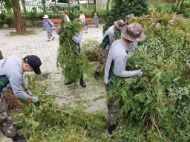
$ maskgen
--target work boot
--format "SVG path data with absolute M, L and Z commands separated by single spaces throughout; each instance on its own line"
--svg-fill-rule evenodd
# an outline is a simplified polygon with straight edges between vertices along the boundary
M 25 138 L 22 137 L 17 134 L 12 138 L 13 142 L 27 142 Z
M 109 125 L 108 128 L 108 134 L 109 132 L 110 136 L 117 127 L 117 125 L 113 124 L 114 125 Z
M 99 74 L 100 73 L 96 71 L 95 74 L 95 78 L 96 80 L 100 80 Z
M 84 88 L 86 88 L 86 85 L 83 79 L 83 75 L 80 79 L 80 85 Z

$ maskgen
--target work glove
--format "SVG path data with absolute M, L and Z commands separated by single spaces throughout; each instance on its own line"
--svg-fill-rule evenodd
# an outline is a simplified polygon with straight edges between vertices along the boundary
M 144 73 L 140 70 L 136 70 L 136 75 L 139 79 L 142 75 Z
M 37 107 L 41 106 L 40 105 L 40 102 L 38 101 L 34 103 L 33 104 Z
M 26 91 L 28 95 L 32 96 L 32 93 L 29 88 L 26 90 Z
M 40 105 L 39 99 L 38 96 L 32 96 L 32 98 L 31 102 L 37 107 L 41 106 Z
M 39 101 L 38 96 L 32 96 L 32 98 L 31 102 L 34 103 L 38 102 Z

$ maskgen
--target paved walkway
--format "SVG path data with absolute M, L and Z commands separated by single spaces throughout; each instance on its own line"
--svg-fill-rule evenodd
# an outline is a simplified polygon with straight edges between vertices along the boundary
M 90 76 L 84 75 L 85 82 L 87 83 L 87 88 L 82 88 L 78 83 L 67 86 L 64 83 L 61 75 L 56 65 L 57 52 L 59 45 L 59 38 L 57 34 L 53 31 L 55 38 L 53 41 L 47 42 L 47 36 L 46 31 L 42 30 L 42 28 L 32 28 L 37 33 L 33 35 L 23 36 L 9 36 L 9 32 L 15 31 L 15 29 L 0 29 L 0 49 L 2 52 L 4 57 L 7 57 L 11 55 L 16 55 L 22 58 L 27 55 L 32 54 L 36 55 L 40 57 L 43 63 L 41 67 L 42 72 L 47 72 L 51 74 L 51 79 L 48 79 L 47 82 L 51 82 L 50 86 L 46 94 L 49 95 L 57 95 L 56 100 L 60 105 L 66 103 L 72 106 L 76 106 L 77 101 L 77 105 L 81 105 L 87 107 L 87 112 L 93 112 L 98 110 L 107 112 L 106 106 L 105 91 L 102 81 L 96 81 L 92 75 Z M 83 33 L 83 41 L 85 40 L 92 39 L 101 42 L 103 36 L 102 29 L 103 25 L 100 25 L 97 29 L 95 26 L 91 25 L 88 30 L 88 33 Z M 0 142 L 11 142 L 11 140 L 4 137 L 0 136 Z
M 53 30 L 53 36 L 54 34 L 55 38 L 53 41 L 47 42 L 47 35 L 46 31 L 42 30 L 42 28 L 34 28 L 36 29 L 31 29 L 37 33 L 33 35 L 23 36 L 9 36 L 10 31 L 15 31 L 15 29 L 10 29 L 6 30 L 0 29 L 0 49 L 5 57 L 8 56 L 13 55 L 17 55 L 21 57 L 23 57 L 29 54 L 33 54 L 36 55 L 40 57 L 43 63 L 41 67 L 42 72 L 57 72 L 56 62 L 57 54 L 57 50 L 59 46 L 59 38 L 57 34 Z M 96 27 L 91 25 L 91 27 L 89 27 L 88 32 L 83 34 L 83 41 L 87 39 L 92 39 L 96 40 L 100 42 L 103 36 L 102 33 L 102 25 L 100 25 L 97 29 Z

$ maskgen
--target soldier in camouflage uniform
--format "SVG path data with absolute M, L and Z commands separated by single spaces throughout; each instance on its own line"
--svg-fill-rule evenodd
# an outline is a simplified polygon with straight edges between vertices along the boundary
M 128 26 L 124 26 L 122 31 L 121 38 L 121 39 L 115 41 L 110 48 L 107 59 L 105 69 L 105 74 L 104 79 L 106 90 L 108 93 L 107 99 L 108 115 L 108 131 L 111 135 L 116 128 L 118 124 L 117 115 L 118 112 L 122 105 L 122 103 L 115 103 L 119 101 L 118 96 L 116 97 L 113 92 L 114 89 L 119 89 L 114 84 L 115 80 L 117 77 L 121 78 L 125 78 L 135 76 L 139 77 L 143 76 L 141 70 L 129 71 L 126 70 L 126 64 L 127 60 L 129 57 L 128 52 L 129 52 L 136 47 L 138 42 L 144 41 L 146 37 L 143 30 L 142 26 L 138 23 L 133 23 Z
M 7 89 L 10 85 L 12 89 L 15 96 L 21 99 L 25 100 L 29 100 L 35 104 L 38 103 L 38 97 L 36 96 L 31 96 L 24 92 L 23 89 L 23 73 L 25 72 L 29 72 L 33 71 L 37 74 L 40 74 L 41 72 L 39 67 L 42 65 L 41 61 L 37 56 L 33 55 L 29 55 L 22 59 L 16 56 L 12 56 L 0 60 L 0 127 L 1 131 L 6 137 L 11 138 L 12 138 L 13 142 L 26 142 L 25 138 L 23 138 L 17 134 L 16 130 L 14 126 L 13 119 L 10 114 L 7 103 L 4 96 Z
M 101 44 L 100 45 L 101 50 L 100 51 L 98 58 L 98 60 L 95 71 L 95 79 L 98 80 L 100 79 L 99 74 L 99 73 L 101 69 L 101 67 L 105 62 L 107 58 L 108 52 L 111 45 L 114 41 L 115 39 L 115 35 L 117 31 L 121 30 L 123 25 L 124 25 L 124 21 L 122 20 L 117 20 L 119 21 L 115 21 L 114 23 L 115 24 L 108 28 L 108 29 L 105 33 Z

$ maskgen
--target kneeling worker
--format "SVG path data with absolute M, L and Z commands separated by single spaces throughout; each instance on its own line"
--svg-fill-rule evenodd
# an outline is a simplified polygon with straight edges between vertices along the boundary
M 33 103 L 35 104 L 39 103 L 38 101 L 38 97 L 36 96 L 31 96 L 24 92 L 23 89 L 23 73 L 26 72 L 30 72 L 34 71 L 37 75 L 41 73 L 40 69 L 41 63 L 42 65 L 40 58 L 34 55 L 29 55 L 22 59 L 16 56 L 12 56 L 0 60 L 0 125 L 1 131 L 6 137 L 10 138 L 15 142 L 26 142 L 26 139 L 18 135 L 18 134 L 14 126 L 13 119 L 8 108 L 8 105 L 5 99 L 4 94 L 7 89 L 10 85 L 12 89 L 15 96 L 21 99 L 25 100 L 29 100 Z

